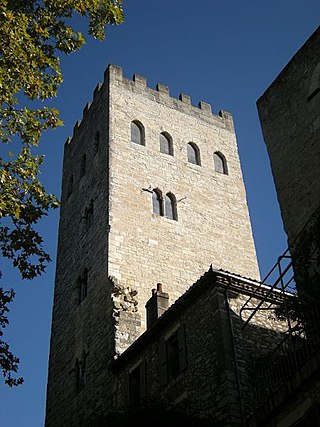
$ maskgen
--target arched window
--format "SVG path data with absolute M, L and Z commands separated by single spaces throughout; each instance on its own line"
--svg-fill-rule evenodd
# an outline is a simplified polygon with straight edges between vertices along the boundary
M 161 191 L 158 189 L 154 189 L 152 193 L 152 199 L 153 213 L 159 215 L 163 216 L 163 200 Z
M 73 190 L 73 183 L 74 179 L 73 178 L 73 174 L 71 174 L 69 178 L 68 186 L 67 191 L 67 195 L 68 199 L 71 194 L 72 194 Z
M 177 213 L 177 205 L 175 196 L 171 193 L 167 193 L 165 199 L 165 216 L 170 219 L 174 220 L 178 220 Z
M 198 165 L 201 165 L 200 158 L 200 152 L 198 146 L 192 142 L 191 142 L 187 144 L 187 154 L 188 162 Z
M 160 152 L 163 153 L 173 156 L 173 145 L 171 136 L 168 133 L 164 132 L 162 133 L 161 133 L 159 137 L 160 147 Z
M 94 141 L 94 147 L 95 153 L 98 153 L 99 149 L 100 139 L 100 133 L 98 130 L 95 134 Z
M 137 144 L 141 145 L 145 145 L 144 132 L 144 128 L 142 124 L 140 122 L 136 121 L 132 121 L 131 124 L 131 141 Z
M 86 154 L 83 154 L 82 156 L 80 170 L 80 178 L 81 178 L 85 175 L 86 171 Z
M 214 163 L 214 167 L 216 172 L 224 174 L 228 174 L 227 167 L 226 159 L 225 158 L 221 153 L 217 152 L 216 151 L 213 155 Z

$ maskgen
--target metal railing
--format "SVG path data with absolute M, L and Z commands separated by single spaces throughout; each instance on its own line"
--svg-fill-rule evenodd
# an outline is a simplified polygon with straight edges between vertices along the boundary
M 320 302 L 315 300 L 309 306 L 301 302 L 301 289 L 311 284 L 309 275 L 304 273 L 309 271 L 317 272 L 314 277 L 320 277 L 319 272 L 320 257 L 319 252 L 319 240 L 320 208 L 311 217 L 305 226 L 298 235 L 293 244 L 294 250 L 294 260 L 288 249 L 282 254 L 256 290 L 247 300 L 240 310 L 243 334 L 250 333 L 250 325 L 261 325 L 261 316 L 255 320 L 255 316 L 262 311 L 269 312 L 271 317 L 276 320 L 274 329 L 279 331 L 279 339 L 275 339 L 266 351 L 254 354 L 248 365 L 248 377 L 252 410 L 263 409 L 266 402 L 273 395 L 305 366 L 315 353 L 320 351 Z M 280 319 L 287 322 L 287 327 L 280 326 Z M 294 277 L 298 278 L 298 286 Z M 312 283 L 317 287 L 320 283 Z M 276 326 L 279 319 L 279 327 Z
M 320 336 L 319 332 L 320 322 L 320 317 L 318 312 L 308 312 L 308 318 L 305 325 L 298 324 L 293 328 L 285 333 L 281 341 L 271 351 L 259 358 L 252 361 L 248 374 L 249 384 L 254 401 L 253 406 L 255 409 L 261 406 L 288 381 L 292 379 L 297 372 L 305 366 L 308 361 L 316 352 L 320 350 Z
M 275 264 L 257 288 L 256 292 L 251 295 L 240 310 L 240 317 L 243 322 L 242 329 L 246 328 L 255 315 L 259 310 L 272 311 L 280 304 L 286 304 L 286 301 L 292 299 L 296 294 L 296 285 L 294 275 L 292 259 L 288 248 L 278 259 Z M 291 329 L 289 314 L 287 317 L 288 329 Z M 261 290 L 264 290 L 264 297 L 258 296 L 261 295 Z

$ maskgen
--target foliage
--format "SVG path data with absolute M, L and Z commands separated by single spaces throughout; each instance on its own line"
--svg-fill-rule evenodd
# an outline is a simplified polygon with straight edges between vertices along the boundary
M 1 217 L 10 217 L 13 227 L 5 226 L 0 226 L 0 247 L 3 255 L 13 261 L 13 265 L 18 268 L 23 279 L 31 279 L 41 274 L 45 268 L 45 263 L 50 260 L 49 255 L 45 253 L 42 247 L 42 239 L 33 226 L 42 216 L 46 214 L 49 208 L 57 206 L 57 200 L 52 196 L 47 194 L 37 177 L 37 171 L 42 162 L 43 158 L 32 155 L 29 148 L 23 147 L 22 152 L 13 160 L 8 162 L 4 162 L 0 158 L 0 180 L 2 188 L 0 203 L 0 213 Z
M 12 387 L 13 386 L 21 384 L 24 380 L 21 378 L 13 378 L 11 373 L 16 373 L 18 368 L 19 359 L 11 353 L 9 345 L 1 339 L 3 335 L 3 330 L 9 322 L 7 316 L 9 310 L 7 306 L 14 298 L 14 294 L 13 290 L 5 291 L 0 286 L 0 366 L 2 370 L 3 375 L 5 379 L 5 383 Z
M 38 222 L 50 209 L 59 206 L 55 196 L 46 192 L 38 177 L 44 156 L 35 155 L 33 151 L 38 145 L 44 131 L 62 125 L 58 111 L 45 105 L 45 101 L 57 95 L 57 91 L 62 79 L 58 54 L 69 54 L 81 48 L 85 41 L 83 34 L 75 30 L 72 25 L 72 18 L 77 14 L 88 20 L 88 33 L 99 39 L 105 39 L 104 29 L 109 24 L 119 24 L 124 20 L 120 0 L 0 0 L 0 141 L 7 146 L 10 142 L 21 143 L 19 151 L 15 156 L 8 150 L 7 154 L 0 158 L 0 247 L 2 256 L 10 259 L 14 267 L 18 268 L 23 279 L 32 279 L 43 272 L 50 258 L 43 248 L 42 238 L 34 227 Z M 6 372 L 15 371 L 18 362 L 4 345 L 0 361 Z M 0 296 L 0 306 L 6 313 L 6 304 L 12 300 L 14 294 L 1 291 Z M 14 381 L 9 381 L 9 385 L 17 385 Z

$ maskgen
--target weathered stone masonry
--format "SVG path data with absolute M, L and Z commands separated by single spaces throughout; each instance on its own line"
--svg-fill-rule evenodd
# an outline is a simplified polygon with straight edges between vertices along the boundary
M 284 226 L 287 235 L 298 290 L 319 288 L 319 239 L 320 181 L 319 177 L 320 161 L 320 28 L 319 26 L 292 58 L 260 98 L 257 103 L 260 120 L 264 138 L 268 151 Z M 280 389 L 274 391 L 267 403 L 255 415 L 249 425 L 287 426 L 296 425 L 319 425 L 320 421 L 320 379 L 319 368 L 320 364 L 319 335 L 319 312 L 308 306 L 306 318 L 313 319 L 305 324 L 307 341 L 305 342 L 304 357 L 294 364 L 295 368 Z M 288 360 L 295 358 L 295 347 L 291 345 L 294 349 L 286 355 Z M 316 296 L 314 304 L 319 300 Z
M 292 250 L 296 238 L 316 210 L 320 208 L 320 182 L 319 178 L 320 160 L 320 114 L 320 52 L 319 48 L 320 38 L 320 30 L 319 26 L 306 43 L 294 56 L 257 102 L 261 125 L 270 160 L 278 198 L 285 230 L 288 236 L 289 244 Z
M 259 275 L 231 113 L 222 111 L 214 116 L 208 104 L 201 102 L 198 107 L 192 106 L 188 95 L 181 95 L 179 100 L 170 97 L 168 87 L 158 84 L 156 90 L 147 87 L 144 77 L 135 75 L 132 81 L 124 78 L 120 67 L 108 66 L 103 84 L 98 85 L 94 92 L 93 101 L 84 108 L 82 120 L 75 125 L 73 136 L 65 144 L 58 251 L 48 381 L 46 426 L 80 426 L 85 414 L 106 413 L 114 404 L 114 380 L 108 366 L 114 355 L 122 353 L 145 329 L 145 305 L 156 282 L 163 283 L 172 303 L 212 265 L 253 278 Z M 152 213 L 152 191 L 158 187 L 164 194 L 173 193 L 177 202 L 178 221 Z M 135 119 L 142 123 L 145 133 L 145 146 L 131 142 L 130 125 Z M 159 134 L 166 131 L 173 140 L 173 156 L 161 153 L 159 147 Z M 187 162 L 187 145 L 190 141 L 196 144 L 200 150 L 201 166 Z M 213 152 L 221 152 L 226 159 L 228 175 L 215 171 Z M 78 390 L 76 362 L 81 364 L 86 354 L 85 386 Z M 79 280 L 87 269 L 87 296 L 79 301 Z M 128 329 L 128 317 L 135 320 Z
M 255 278 L 259 277 L 247 208 L 232 119 L 229 113 L 221 112 L 219 116 L 212 115 L 210 105 L 200 103 L 201 109 L 191 106 L 189 97 L 183 96 L 181 101 L 171 98 L 167 87 L 159 85 L 156 91 L 146 87 L 146 79 L 136 76 L 133 81 L 123 78 L 121 69 L 113 66 L 110 70 L 110 218 L 109 273 L 138 291 L 137 298 L 141 309 L 149 297 L 151 287 L 158 282 L 164 283 L 173 300 L 180 296 L 211 264 Z M 159 188 L 163 193 L 172 192 L 177 198 L 178 222 L 152 214 L 151 194 L 143 189 Z M 145 146 L 130 143 L 130 122 L 134 120 L 139 120 L 145 128 Z M 159 136 L 161 132 L 168 132 L 173 139 L 174 157 L 159 152 Z M 215 172 L 213 165 L 213 154 L 216 150 L 222 152 L 227 159 L 229 175 L 225 175 Z M 187 143 L 192 141 L 200 148 L 201 167 L 187 162 Z M 142 325 L 146 321 L 143 314 Z
M 117 376 L 118 382 L 116 404 L 119 412 L 130 410 L 133 397 L 135 406 L 162 402 L 168 408 L 179 410 L 190 415 L 209 420 L 213 425 L 230 426 L 241 426 L 246 418 L 251 414 L 253 396 L 249 387 L 248 372 L 253 361 L 270 351 L 282 337 L 287 325 L 269 317 L 270 311 L 262 311 L 245 331 L 242 330 L 243 321 L 240 317 L 240 310 L 249 295 L 255 294 L 257 304 L 269 288 L 258 288 L 259 283 L 221 271 L 215 271 L 210 269 L 162 315 L 160 319 L 113 362 L 113 370 Z M 161 347 L 175 331 L 183 331 L 184 361 L 180 358 L 178 375 L 170 378 L 168 360 L 164 379 L 162 372 L 162 360 Z M 130 375 L 138 366 L 143 366 L 140 375 L 140 385 L 130 397 Z

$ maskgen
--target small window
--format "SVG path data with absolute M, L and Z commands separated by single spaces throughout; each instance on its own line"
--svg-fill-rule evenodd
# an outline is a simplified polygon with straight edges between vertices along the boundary
M 319 97 L 320 89 L 320 63 L 318 63 L 318 64 L 312 73 L 310 80 L 309 94 L 307 98 L 307 99 L 309 102 L 315 97 L 318 95 Z
M 159 137 L 160 147 L 160 152 L 166 154 L 173 156 L 173 145 L 171 136 L 168 133 L 164 132 L 162 133 L 161 133 Z
M 87 382 L 87 354 L 85 353 L 84 352 L 82 357 L 81 376 L 81 381 L 83 388 Z
M 82 389 L 81 372 L 81 362 L 77 359 L 76 358 L 75 369 L 75 373 L 76 391 L 78 392 Z
M 152 199 L 153 213 L 159 215 L 163 216 L 163 200 L 161 191 L 158 189 L 154 189 L 152 193 Z
M 86 268 L 83 273 L 78 279 L 78 287 L 79 299 L 79 303 L 80 303 L 87 297 L 88 289 L 88 271 Z
M 83 353 L 82 360 L 76 359 L 75 368 L 76 391 L 79 392 L 83 389 L 87 381 L 87 355 L 84 351 Z
M 129 398 L 130 406 L 135 407 L 139 406 L 146 397 L 146 383 L 145 360 L 142 360 L 135 368 L 128 373 L 128 384 Z
M 69 198 L 73 191 L 73 183 L 74 179 L 73 178 L 73 174 L 71 174 L 69 178 L 67 193 L 67 198 Z
M 172 379 L 176 377 L 183 371 L 187 368 L 187 364 L 186 345 L 184 325 L 180 325 L 171 335 L 164 339 L 163 339 L 158 342 L 158 351 L 159 373 L 159 380 L 161 385 L 165 385 Z
M 143 125 L 139 122 L 138 121 L 134 121 L 132 122 L 131 123 L 131 141 L 137 144 L 141 145 L 145 145 L 144 136 L 144 129 Z
M 227 166 L 225 158 L 221 153 L 215 152 L 213 156 L 214 162 L 214 167 L 216 172 L 224 174 L 228 174 L 227 170 Z
M 91 200 L 89 208 L 86 208 L 85 213 L 85 217 L 86 227 L 87 231 L 93 224 L 94 218 L 94 209 L 93 200 Z
M 178 375 L 180 371 L 179 354 L 179 345 L 178 332 L 176 332 L 168 338 L 166 342 L 167 348 L 167 365 L 169 378 L 174 378 Z
M 130 403 L 133 407 L 140 403 L 141 398 L 140 375 L 140 366 L 137 367 L 137 368 L 132 371 L 129 375 L 129 387 L 130 399 Z
M 94 141 L 94 147 L 95 153 L 98 153 L 99 152 L 100 138 L 100 133 L 98 130 L 95 134 Z
M 175 196 L 171 193 L 167 193 L 166 195 L 165 202 L 165 216 L 170 219 L 175 220 L 177 220 L 177 207 L 176 200 Z
M 191 142 L 187 144 L 187 154 L 188 162 L 191 163 L 198 165 L 201 165 L 200 158 L 200 153 L 199 149 L 197 145 Z
M 80 170 L 80 178 L 81 178 L 85 175 L 86 171 L 86 154 L 83 154 L 82 156 Z

